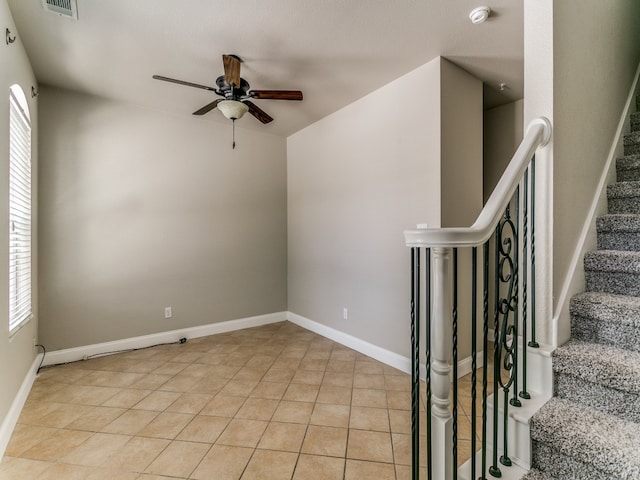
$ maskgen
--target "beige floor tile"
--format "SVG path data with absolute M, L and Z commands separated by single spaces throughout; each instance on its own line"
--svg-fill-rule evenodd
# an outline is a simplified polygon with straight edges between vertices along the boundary
M 154 391 L 147 396 L 131 408 L 141 410 L 157 411 L 160 412 L 166 409 L 181 396 L 182 393 L 165 391 Z
M 60 403 L 55 403 L 53 408 L 48 412 L 33 418 L 32 423 L 25 419 L 25 423 L 30 423 L 36 425 L 55 428 L 63 428 L 65 427 L 82 416 L 87 410 L 85 405 L 79 405 Z
M 169 412 L 185 413 L 194 415 L 199 413 L 213 398 L 213 395 L 200 393 L 183 393 L 165 410 Z
M 298 370 L 292 379 L 291 383 L 305 384 L 310 385 L 321 385 L 324 377 L 324 371 L 314 371 Z
M 390 391 L 386 391 L 387 401 L 388 408 L 392 409 L 401 410 L 411 410 L 411 396 L 405 392 L 399 391 Z
M 224 379 L 215 377 L 210 377 L 206 378 L 203 378 L 193 385 L 191 389 L 191 393 L 199 393 L 211 395 L 214 395 L 220 392 L 221 389 L 228 383 L 228 379 Z
M 272 367 L 267 371 L 265 375 L 262 379 L 262 381 L 275 382 L 280 382 L 289 383 L 296 373 L 296 370 L 292 368 L 278 368 Z
M 355 360 L 348 361 L 338 360 L 331 358 L 330 359 L 327 364 L 326 371 L 327 373 L 331 372 L 342 373 L 348 373 L 352 374 L 354 372 L 355 364 Z
M 58 430 L 48 435 L 41 441 L 22 453 L 22 458 L 27 458 L 52 462 L 57 460 L 67 454 L 87 440 L 92 434 L 89 432 L 70 430 Z
M 357 406 L 370 407 L 383 408 L 387 408 L 386 394 L 385 390 L 369 389 L 364 389 L 354 388 L 352 394 L 352 405 Z
M 60 459 L 60 462 L 78 465 L 93 466 L 99 466 L 103 464 L 112 453 L 116 451 L 129 441 L 133 437 L 124 435 L 100 433 L 96 433 L 79 446 Z
M 42 441 L 50 437 L 57 429 L 46 427 L 35 426 L 22 424 L 17 424 L 13 432 L 10 440 L 5 451 L 5 455 L 11 457 L 17 457 Z
M 173 375 L 159 374 L 152 373 L 154 374 L 148 374 L 143 377 L 132 386 L 133 388 L 141 390 L 155 390 L 161 386 L 173 377 Z
M 112 422 L 101 429 L 102 432 L 107 433 L 130 435 L 135 435 L 148 425 L 151 421 L 157 417 L 158 412 L 139 410 L 128 410 Z
M 250 397 L 262 398 L 279 400 L 283 397 L 288 387 L 288 383 L 280 382 L 263 382 L 258 383 L 255 389 L 251 392 Z
M 393 433 L 392 438 L 394 461 L 396 465 L 411 465 L 412 449 L 412 439 L 411 435 L 403 434 Z M 427 438 L 422 434 L 419 439 L 420 462 L 421 466 L 426 464 Z
M 231 396 L 227 396 L 220 394 L 218 394 L 204 407 L 200 413 L 202 415 L 206 415 L 224 417 L 233 417 L 247 399 L 243 397 Z
M 179 373 L 185 369 L 187 365 L 183 363 L 169 362 L 165 362 L 157 368 L 152 371 L 152 373 L 157 374 L 171 375 L 175 375 Z
M 295 452 L 299 452 L 307 429 L 306 425 L 291 423 L 286 423 L 270 422 L 265 431 L 257 447 L 257 448 L 262 449 Z
M 92 467 L 55 463 L 51 463 L 49 467 L 40 474 L 37 480 L 85 480 L 94 472 L 94 468 Z
M 219 438 L 216 443 L 223 445 L 255 448 L 266 428 L 269 422 L 257 420 L 239 419 L 233 419 Z
M 40 461 L 21 458 L 8 457 L 4 457 L 0 464 L 0 480 L 37 480 L 46 469 L 51 467 L 52 463 Z
M 202 416 L 196 416 L 180 433 L 177 438 L 178 440 L 207 443 L 213 444 L 224 430 L 229 423 L 231 419 L 222 417 Z
M 151 438 L 133 437 L 123 446 L 111 454 L 101 466 L 112 469 L 119 470 L 139 472 L 144 471 L 147 466 L 169 445 L 170 441 L 168 440 Z
M 122 389 L 110 387 L 87 386 L 81 385 L 69 385 L 68 387 L 55 393 L 51 396 L 50 401 L 70 404 L 89 405 L 100 405 L 119 392 Z
M 355 460 L 347 459 L 346 462 L 344 480 L 351 480 L 374 479 L 379 480 L 395 480 L 395 470 L 393 464 L 389 464 Z
M 213 479 L 220 480 L 239 480 L 254 451 L 252 448 L 235 447 L 220 445 L 214 445 L 206 455 L 190 477 L 197 480 L 209 480 Z
M 380 375 L 384 374 L 384 369 L 385 365 L 379 362 L 370 360 L 362 361 L 364 360 L 356 360 L 355 371 L 356 374 L 375 375 Z
M 401 391 L 405 391 L 407 392 L 411 391 L 411 381 L 410 376 L 392 375 L 385 375 L 385 386 L 387 390 Z
M 396 465 L 396 480 L 412 480 L 412 469 L 410 466 L 402 465 Z M 427 477 L 426 472 L 426 467 L 420 467 L 419 476 L 419 480 L 426 480 Z
M 389 408 L 388 412 L 389 414 L 390 427 L 392 432 L 398 433 L 411 434 L 411 412 L 406 410 L 396 410 Z M 421 415 L 421 419 L 425 419 L 424 415 Z M 422 420 L 420 424 L 424 423 Z
M 75 420 L 66 426 L 67 429 L 90 431 L 91 432 L 100 432 L 104 427 L 112 422 L 127 411 L 123 408 L 99 407 L 91 407 L 86 407 L 88 410 Z
M 236 414 L 234 418 L 240 418 L 258 420 L 270 420 L 279 404 L 279 400 L 256 398 L 248 398 Z
M 345 460 L 342 458 L 329 457 L 301 454 L 298 459 L 297 465 L 294 473 L 293 480 L 342 480 L 344 474 Z
M 296 453 L 283 452 L 266 450 L 256 450 L 253 455 L 242 476 L 242 480 L 287 480 L 291 478 L 296 464 L 297 457 Z
M 388 432 L 390 431 L 389 420 L 389 414 L 387 408 L 377 408 L 353 406 L 351 409 L 351 413 L 349 427 L 353 429 Z
M 328 363 L 328 359 L 312 359 L 305 357 L 300 363 L 298 369 L 304 372 L 310 372 L 312 371 L 318 373 L 323 373 L 326 369 Z
M 190 391 L 193 386 L 200 380 L 200 377 L 179 373 L 158 387 L 158 391 L 159 390 L 174 392 L 185 392 Z
M 260 381 L 265 374 L 268 369 L 266 368 L 254 367 L 250 367 L 244 366 L 237 372 L 233 378 L 235 380 L 256 381 Z
M 223 379 L 228 380 L 232 379 L 240 369 L 240 366 L 222 365 L 216 365 L 211 371 L 211 376 L 215 378 Z
M 304 402 L 286 401 L 282 400 L 278 406 L 272 418 L 273 421 L 306 424 L 308 423 L 311 417 L 314 406 L 314 404 L 310 402 Z
M 171 477 L 188 478 L 198 465 L 209 449 L 211 445 L 191 442 L 174 441 L 145 469 L 145 473 L 159 475 L 163 475 Z
M 194 417 L 193 415 L 170 412 L 162 412 L 140 431 L 139 431 L 137 435 L 147 437 L 170 439 L 174 439 Z
M 256 381 L 234 380 L 230 380 L 222 389 L 220 392 L 221 395 L 232 396 L 237 396 L 248 397 L 249 395 L 257 385 L 259 383 Z
M 141 401 L 144 398 L 150 394 L 154 390 L 128 389 L 123 389 L 112 397 L 103 403 L 102 406 L 109 407 L 126 408 L 130 408 Z
M 291 401 L 315 402 L 319 390 L 319 386 L 313 385 L 291 383 L 288 388 L 283 398 L 284 400 Z
M 144 376 L 144 374 L 138 373 L 117 372 L 107 371 L 92 371 L 77 381 L 76 384 L 81 385 L 85 385 L 107 387 L 115 387 L 120 388 L 129 387 Z
M 324 403 L 346 405 L 351 405 L 352 395 L 352 390 L 351 388 L 322 385 L 320 388 L 316 402 L 320 403 Z
M 322 383 L 323 386 L 345 387 L 350 388 L 353 386 L 353 374 L 351 373 L 334 372 L 326 371 Z
M 377 374 L 372 374 L 356 373 L 354 376 L 354 381 L 353 386 L 357 388 L 385 389 L 385 380 L 383 375 Z
M 391 433 L 356 430 L 350 429 L 349 434 L 347 453 L 347 458 L 377 462 L 393 463 L 393 458 L 391 438 Z
M 341 427 L 345 428 L 349 426 L 349 424 L 351 409 L 348 405 L 339 405 L 316 403 L 309 423 L 315 425 Z
M 348 429 L 343 428 L 309 425 L 302 447 L 301 453 L 324 456 L 343 457 L 344 459 L 347 442 Z

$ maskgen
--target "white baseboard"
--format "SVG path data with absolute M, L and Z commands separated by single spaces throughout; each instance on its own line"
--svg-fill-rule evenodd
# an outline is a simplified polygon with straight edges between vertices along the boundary
M 43 366 L 52 365 L 82 360 L 83 358 L 118 351 L 143 348 L 163 343 L 177 342 L 182 338 L 195 338 L 260 326 L 287 320 L 287 312 L 277 312 L 275 313 L 227 321 L 157 333 L 96 344 L 49 352 L 46 354 Z
M 352 349 L 408 374 L 411 374 L 411 362 L 410 358 L 390 351 L 384 348 L 365 341 L 359 338 L 309 319 L 301 316 L 292 312 L 287 312 L 287 319 L 291 322 L 301 327 L 323 336 Z M 470 373 L 472 364 L 471 356 L 458 361 L 458 379 Z M 423 381 L 426 377 L 426 368 L 424 363 L 420 364 L 420 376 Z M 482 352 L 478 352 L 476 356 L 478 369 L 482 366 Z
M 20 414 L 29 394 L 36 377 L 36 373 L 43 354 L 37 355 L 27 373 L 0 427 L 0 459 L 3 457 Z

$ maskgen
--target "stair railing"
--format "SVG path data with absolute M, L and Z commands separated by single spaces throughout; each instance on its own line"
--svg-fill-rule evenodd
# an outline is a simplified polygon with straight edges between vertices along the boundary
M 425 325 L 426 383 L 427 479 L 458 480 L 458 334 L 461 328 L 469 328 L 471 333 L 471 437 L 470 480 L 502 476 L 501 466 L 510 466 L 508 427 L 509 407 L 519 408 L 521 399 L 529 398 L 526 381 L 526 346 L 536 348 L 535 309 L 528 307 L 535 304 L 535 151 L 548 143 L 551 137 L 551 123 L 544 117 L 531 122 L 521 143 L 473 226 L 465 228 L 433 228 L 405 231 L 406 246 L 411 247 L 411 262 L 412 426 L 412 479 L 425 478 L 420 475 L 420 345 L 421 301 L 426 304 L 424 317 Z M 459 249 L 471 250 L 471 291 L 467 293 L 471 318 L 459 319 L 459 285 Z M 477 337 L 478 309 L 482 314 L 481 448 L 477 456 L 477 435 L 478 341 Z M 494 392 L 492 418 L 488 418 L 489 381 Z M 479 263 L 481 267 L 481 287 L 478 281 Z M 482 305 L 478 308 L 478 294 L 482 297 Z M 501 413 L 498 404 L 500 391 L 501 395 Z M 494 277 L 491 288 L 490 274 Z

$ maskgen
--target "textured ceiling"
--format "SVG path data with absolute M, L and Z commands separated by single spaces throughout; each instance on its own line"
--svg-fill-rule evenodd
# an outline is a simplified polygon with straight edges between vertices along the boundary
M 43 10 L 41 0 L 8 0 L 19 33 L 40 83 L 187 115 L 218 97 L 211 92 L 154 80 L 153 73 L 215 87 L 215 78 L 222 74 L 222 53 L 236 54 L 243 59 L 242 76 L 256 89 L 298 89 L 304 92 L 304 102 L 256 100 L 256 104 L 276 119 L 271 124 L 263 125 L 249 115 L 242 119 L 242 127 L 288 136 L 440 55 L 444 56 L 485 82 L 485 108 L 523 98 L 523 0 L 496 0 L 489 3 L 493 13 L 484 25 L 472 25 L 467 14 L 480 3 L 467 0 L 230 0 L 78 0 L 78 21 L 67 19 Z M 203 117 L 203 121 L 228 122 L 215 110 Z M 503 93 L 497 90 L 501 81 L 509 86 Z

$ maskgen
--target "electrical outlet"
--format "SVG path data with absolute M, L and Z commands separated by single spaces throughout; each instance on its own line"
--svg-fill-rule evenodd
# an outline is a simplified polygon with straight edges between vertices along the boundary
M 165 319 L 166 319 L 172 318 L 172 308 L 171 306 L 167 306 L 166 308 L 165 306 L 164 313 Z
M 348 320 L 348 314 L 349 316 L 348 308 L 344 307 L 346 308 L 343 308 L 343 320 Z
M 33 337 L 33 343 L 32 341 L 33 350 L 36 350 L 37 349 L 36 344 L 37 346 L 37 338 L 35 337 Z

